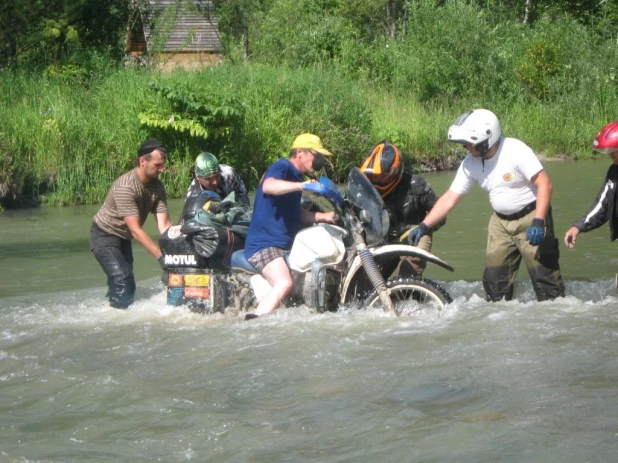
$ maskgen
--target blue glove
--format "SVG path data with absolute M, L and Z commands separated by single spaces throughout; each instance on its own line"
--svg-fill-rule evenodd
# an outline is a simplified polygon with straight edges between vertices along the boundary
M 303 191 L 311 193 L 320 194 L 324 192 L 325 188 L 323 184 L 319 183 L 304 183 L 302 186 Z
M 417 246 L 420 240 L 424 235 L 428 233 L 429 227 L 423 222 L 420 224 L 408 234 L 407 241 L 409 245 Z
M 526 239 L 531 245 L 536 246 L 540 245 L 543 240 L 545 236 L 544 219 L 534 218 L 532 222 L 532 225 L 527 228 Z

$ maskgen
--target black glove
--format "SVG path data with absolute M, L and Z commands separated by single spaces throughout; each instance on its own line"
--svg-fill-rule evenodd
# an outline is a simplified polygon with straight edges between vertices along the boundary
M 408 244 L 413 246 L 417 246 L 420 240 L 424 235 L 428 233 L 429 228 L 423 221 L 418 226 L 409 233 L 407 238 Z
M 163 253 L 161 256 L 157 258 L 157 260 L 160 266 L 164 271 L 165 269 L 165 261 Z
M 209 212 L 216 214 L 222 213 L 226 213 L 232 208 L 233 204 L 234 203 L 227 201 L 229 202 L 213 202 L 209 208 Z

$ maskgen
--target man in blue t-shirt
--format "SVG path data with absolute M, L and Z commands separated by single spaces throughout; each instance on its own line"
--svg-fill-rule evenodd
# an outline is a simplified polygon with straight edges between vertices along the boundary
M 324 156 L 331 156 L 330 152 L 324 148 L 319 137 L 308 133 L 298 135 L 293 144 L 288 159 L 280 159 L 270 166 L 262 178 L 256 192 L 252 217 L 245 244 L 245 254 L 249 262 L 261 272 L 272 288 L 259 302 L 255 314 L 247 314 L 247 319 L 271 313 L 279 307 L 283 298 L 289 294 L 293 285 L 292 276 L 284 257 L 291 247 L 295 236 L 302 226 L 318 222 L 334 223 L 334 212 L 311 212 L 301 208 L 301 197 L 304 184 L 315 182 L 315 180 L 303 181 L 303 174 L 313 173 L 323 167 L 325 160 Z

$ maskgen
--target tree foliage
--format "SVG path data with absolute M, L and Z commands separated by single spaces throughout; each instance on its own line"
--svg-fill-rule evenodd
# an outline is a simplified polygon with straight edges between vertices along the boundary
M 214 0 L 219 26 L 223 32 L 224 44 L 226 44 L 227 53 L 233 60 L 234 56 L 234 51 L 238 51 L 243 61 L 248 62 L 251 53 L 252 35 L 257 25 L 263 16 L 265 12 L 269 10 L 272 0 Z
M 478 4 L 473 0 L 300 0 L 213 0 L 227 58 L 231 59 L 288 62 L 304 65 L 339 59 L 360 44 L 382 46 L 390 41 L 403 40 L 418 33 L 414 19 L 415 11 L 429 3 L 434 10 L 442 9 L 453 3 L 463 3 L 478 7 L 487 17 L 489 22 L 499 27 L 509 21 L 534 25 L 539 21 L 568 16 L 591 28 L 601 37 L 608 38 L 615 34 L 615 25 L 618 20 L 618 2 L 611 0 L 490 0 Z M 67 64 L 82 65 L 89 55 L 104 53 L 119 61 L 123 58 L 127 26 L 135 5 L 150 3 L 143 0 L 5 0 L 0 3 L 0 66 Z M 176 0 L 178 5 L 191 6 L 206 16 L 211 16 L 210 0 Z
M 3 0 L 0 4 L 0 66 L 20 66 L 38 65 L 43 66 L 79 58 L 83 61 L 85 55 L 96 53 L 109 53 L 112 58 L 119 59 L 123 56 L 124 37 L 130 2 L 126 0 Z

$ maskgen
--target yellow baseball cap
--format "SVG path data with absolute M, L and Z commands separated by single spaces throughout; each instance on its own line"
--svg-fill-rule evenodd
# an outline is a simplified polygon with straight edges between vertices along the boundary
M 318 136 L 308 133 L 304 133 L 296 137 L 291 148 L 311 149 L 316 151 L 321 154 L 328 156 L 332 156 L 332 153 L 325 149 L 322 144 L 321 140 Z

